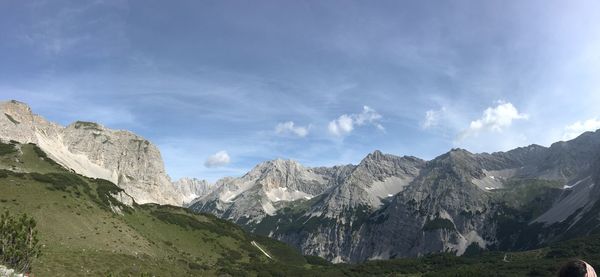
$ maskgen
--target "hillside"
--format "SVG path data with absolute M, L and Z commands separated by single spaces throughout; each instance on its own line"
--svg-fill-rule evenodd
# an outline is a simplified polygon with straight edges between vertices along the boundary
M 233 224 L 210 215 L 193 214 L 182 208 L 152 204 L 138 205 L 117 186 L 105 180 L 88 178 L 69 172 L 51 160 L 36 145 L 13 143 L 0 145 L 0 210 L 8 210 L 13 214 L 26 213 L 34 217 L 37 222 L 43 255 L 33 263 L 33 273 L 38 276 L 99 275 L 128 275 L 139 276 L 146 273 L 156 276 L 208 276 L 228 273 L 234 276 L 245 274 L 253 275 L 270 272 L 301 272 L 308 269 L 305 258 L 284 244 L 270 239 L 249 234 Z M 268 258 L 254 244 L 269 253 L 273 259 Z

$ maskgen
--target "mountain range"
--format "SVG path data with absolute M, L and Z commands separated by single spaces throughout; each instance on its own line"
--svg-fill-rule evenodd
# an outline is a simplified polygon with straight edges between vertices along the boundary
M 108 180 L 124 191 L 121 195 L 114 195 L 115 199 L 128 203 L 153 203 L 183 206 L 196 213 L 210 213 L 239 225 L 248 231 L 280 240 L 300 250 L 304 255 L 319 256 L 333 262 L 357 263 L 372 260 L 422 256 L 433 253 L 448 252 L 461 255 L 484 250 L 516 251 L 539 248 L 554 242 L 594 234 L 600 225 L 600 187 L 595 185 L 600 177 L 600 131 L 585 133 L 570 141 L 553 143 L 550 147 L 532 145 L 503 152 L 474 154 L 462 149 L 453 149 L 429 161 L 410 156 L 397 156 L 375 151 L 367 155 L 359 164 L 309 168 L 291 160 L 274 160 L 261 163 L 241 177 L 226 177 L 212 184 L 202 180 L 186 178 L 173 182 L 166 173 L 159 149 L 147 140 L 128 131 L 112 130 L 96 123 L 78 121 L 64 127 L 34 114 L 26 104 L 16 101 L 0 103 L 0 141 L 24 144 L 33 144 L 52 160 L 69 171 L 94 179 Z
M 474 249 L 501 250 L 517 250 L 532 249 L 556 241 L 594 233 L 599 227 L 600 188 L 596 186 L 600 169 L 600 131 L 585 133 L 570 141 L 553 143 L 550 147 L 532 145 L 503 152 L 474 154 L 462 149 L 454 149 L 429 161 L 409 156 L 395 156 L 375 151 L 367 156 L 357 165 L 309 168 L 290 160 L 276 160 L 262 163 L 240 178 L 225 178 L 217 182 L 212 192 L 193 201 L 189 208 L 195 211 L 211 213 L 239 224 L 250 231 L 272 237 L 294 246 L 307 255 L 320 256 L 334 262 L 361 262 L 365 260 L 420 256 L 430 253 L 451 252 L 460 255 Z

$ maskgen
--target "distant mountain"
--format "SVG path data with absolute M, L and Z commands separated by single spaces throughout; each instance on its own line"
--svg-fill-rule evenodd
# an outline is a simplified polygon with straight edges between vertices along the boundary
M 550 242 L 590 234 L 599 228 L 600 188 L 595 186 L 600 175 L 600 131 L 585 133 L 572 141 L 556 143 L 549 147 L 532 145 L 504 152 L 474 154 L 462 149 L 454 149 L 430 161 L 424 161 L 414 157 L 400 157 L 376 151 L 368 155 L 357 165 L 349 165 L 326 168 L 306 168 L 293 161 L 273 161 L 263 163 L 241 178 L 226 178 L 218 181 L 213 192 L 194 201 L 190 208 L 196 211 L 209 212 L 240 224 L 251 231 L 273 237 L 295 246 L 307 255 L 317 255 L 335 262 L 358 262 L 373 259 L 387 259 L 397 257 L 421 256 L 428 253 L 453 252 L 459 255 L 471 249 L 521 250 L 535 248 Z
M 49 121 L 38 115 L 32 113 L 30 107 L 23 103 L 14 100 L 0 103 L 0 140 L 36 144 L 54 160 L 63 166 L 82 175 L 94 178 L 100 178 L 111 181 L 121 187 L 139 203 L 149 203 L 170 204 L 180 206 L 201 195 L 197 193 L 206 190 L 182 187 L 186 182 L 181 182 L 174 186 L 165 171 L 162 158 L 159 149 L 147 140 L 128 131 L 112 130 L 96 123 L 78 121 L 65 127 Z
M 240 178 L 225 178 L 216 182 L 214 190 L 204 197 L 199 198 L 193 205 L 193 209 L 197 211 L 209 211 L 221 217 L 237 222 L 259 221 L 266 216 L 274 215 L 278 204 L 298 200 L 308 200 L 322 193 L 328 188 L 330 175 L 317 169 L 308 169 L 293 161 L 285 160 L 275 160 L 262 163 Z
M 201 180 L 194 178 L 182 178 L 172 183 L 175 187 L 175 189 L 181 196 L 184 204 L 192 202 L 196 198 L 204 196 L 211 192 L 215 186 L 211 185 L 205 180 Z

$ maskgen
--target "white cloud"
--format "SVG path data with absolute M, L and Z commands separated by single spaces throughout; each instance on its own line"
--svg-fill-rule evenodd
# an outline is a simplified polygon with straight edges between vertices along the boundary
M 366 123 L 372 123 L 382 118 L 383 117 L 379 114 L 373 109 L 367 106 L 363 106 L 363 110 L 361 114 L 356 115 L 354 120 L 357 126 L 358 125 L 363 125 Z
M 483 113 L 481 118 L 471 122 L 468 128 L 462 131 L 459 137 L 459 141 L 467 137 L 477 135 L 482 132 L 487 131 L 501 132 L 504 129 L 511 126 L 514 120 L 524 119 L 528 119 L 528 115 L 519 112 L 512 103 L 499 101 L 497 107 L 488 107 Z
M 337 136 L 342 136 L 350 133 L 354 128 L 354 122 L 352 118 L 348 115 L 344 114 L 339 117 L 339 118 L 334 120 L 329 123 L 328 128 L 329 131 L 332 135 Z
M 305 137 L 309 132 L 309 128 L 310 126 L 305 127 L 301 126 L 296 126 L 294 122 L 292 121 L 287 121 L 289 122 L 279 123 L 275 128 L 275 132 L 280 135 L 293 134 L 299 137 Z
M 581 134 L 587 131 L 594 131 L 600 128 L 600 121 L 596 118 L 592 118 L 585 121 L 578 121 L 570 125 L 566 126 L 564 130 L 562 140 L 570 140 L 575 138 Z
M 230 163 L 230 157 L 226 151 L 220 151 L 208 157 L 204 164 L 207 168 L 220 167 L 226 165 Z
M 422 129 L 428 129 L 437 126 L 440 122 L 444 113 L 446 112 L 446 108 L 442 107 L 441 109 L 437 110 L 430 110 L 426 111 L 424 120 L 421 124 Z
M 330 121 L 328 127 L 329 133 L 335 136 L 340 137 L 347 135 L 353 131 L 356 126 L 362 126 L 367 124 L 371 124 L 381 131 L 385 131 L 385 129 L 378 121 L 383 117 L 373 109 L 365 105 L 362 112 L 358 114 L 344 114 L 334 120 Z

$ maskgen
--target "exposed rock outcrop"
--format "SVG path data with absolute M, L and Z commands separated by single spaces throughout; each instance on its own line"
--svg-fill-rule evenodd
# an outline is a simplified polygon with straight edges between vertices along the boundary
M 21 143 L 35 143 L 54 160 L 65 167 L 85 176 L 109 180 L 124 189 L 126 193 L 134 198 L 137 203 L 151 203 L 182 205 L 185 197 L 172 184 L 165 171 L 162 158 L 158 148 L 147 140 L 128 131 L 112 130 L 96 123 L 78 121 L 66 127 L 48 121 L 42 117 L 32 113 L 30 107 L 23 103 L 14 100 L 0 103 L 0 139 L 17 141 Z

